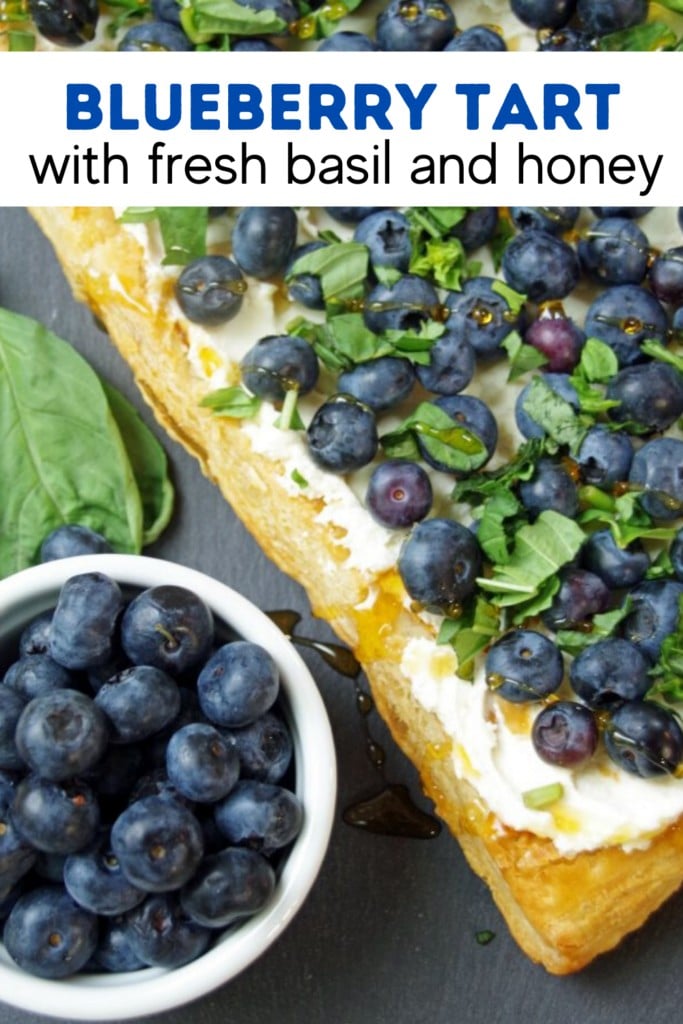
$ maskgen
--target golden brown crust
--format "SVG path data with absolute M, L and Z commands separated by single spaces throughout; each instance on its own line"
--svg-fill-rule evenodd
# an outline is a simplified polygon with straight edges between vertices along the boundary
M 410 682 L 400 671 L 400 656 L 407 636 L 428 634 L 425 624 L 405 610 L 397 593 L 397 578 L 391 574 L 374 581 L 379 596 L 370 608 L 365 576 L 344 564 L 344 548 L 316 518 L 320 506 L 304 496 L 286 496 L 272 484 L 278 473 L 278 465 L 253 450 L 238 421 L 216 418 L 198 406 L 205 389 L 190 373 L 182 325 L 150 305 L 142 250 L 133 237 L 117 227 L 111 211 L 104 209 L 33 209 L 32 214 L 52 241 L 77 296 L 89 304 L 107 327 L 162 426 L 198 459 L 206 475 L 214 481 L 273 561 L 305 587 L 313 607 L 357 653 L 367 673 L 378 707 L 396 741 L 419 769 L 425 789 L 461 845 L 472 868 L 486 881 L 516 940 L 531 958 L 558 975 L 577 971 L 639 926 L 680 885 L 683 874 L 683 831 L 677 823 L 657 836 L 646 849 L 627 853 L 617 846 L 564 858 L 550 840 L 500 827 L 473 787 L 455 777 L 449 756 L 450 743 L 437 718 L 420 707 L 411 696 Z M 121 284 L 112 288 L 112 272 Z

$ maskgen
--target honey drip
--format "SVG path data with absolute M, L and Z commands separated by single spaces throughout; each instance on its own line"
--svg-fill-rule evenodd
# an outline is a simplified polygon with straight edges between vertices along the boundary
M 371 764 L 382 780 L 382 788 L 373 796 L 353 803 L 343 811 L 342 818 L 346 824 L 377 834 L 423 839 L 434 838 L 442 831 L 439 820 L 416 806 L 406 786 L 388 782 L 384 773 L 386 753 L 371 733 L 369 719 L 375 707 L 372 695 L 358 682 L 363 668 L 349 649 L 340 644 L 315 640 L 295 633 L 302 616 L 291 610 L 278 610 L 267 613 L 269 618 L 294 644 L 313 650 L 332 668 L 346 678 L 353 680 L 355 691 L 355 703 L 365 736 L 366 753 Z

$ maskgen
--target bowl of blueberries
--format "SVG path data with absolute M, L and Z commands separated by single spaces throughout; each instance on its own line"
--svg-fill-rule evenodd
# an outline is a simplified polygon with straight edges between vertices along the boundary
M 0 998 L 22 1009 L 71 1020 L 125 1020 L 184 1005 L 228 981 L 265 951 L 295 915 L 316 879 L 328 845 L 335 809 L 336 761 L 330 725 L 317 686 L 295 648 L 265 614 L 227 586 L 196 571 L 155 558 L 100 553 L 48 561 L 0 582 Z

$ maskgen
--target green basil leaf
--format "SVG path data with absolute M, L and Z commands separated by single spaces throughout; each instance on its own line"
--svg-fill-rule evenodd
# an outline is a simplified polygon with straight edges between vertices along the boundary
M 540 351 L 533 346 L 524 343 L 518 332 L 512 331 L 501 343 L 501 347 L 507 351 L 510 365 L 507 381 L 511 382 L 526 373 L 539 368 L 547 364 L 548 360 Z
M 142 502 L 143 522 L 142 545 L 145 546 L 154 542 L 168 525 L 173 511 L 174 501 L 174 489 L 168 474 L 168 462 L 163 448 L 154 435 L 145 424 L 136 410 L 118 390 L 105 383 L 104 388 L 111 410 L 124 443 Z
M 607 383 L 615 376 L 619 369 L 618 359 L 613 349 L 599 339 L 588 337 L 582 349 L 579 363 L 577 369 L 578 373 L 591 383 Z
M 36 562 L 42 539 L 56 527 L 65 523 L 82 523 L 102 533 L 117 551 L 139 552 L 142 542 L 143 517 L 141 499 L 125 449 L 100 380 L 87 363 L 65 342 L 36 322 L 5 310 L 0 310 L 0 477 L 4 482 L 4 494 L 0 512 L 0 576 L 9 574 Z
M 476 507 L 502 490 L 506 490 L 514 486 L 517 482 L 530 479 L 534 472 L 539 458 L 546 452 L 546 441 L 542 439 L 532 439 L 523 443 L 510 461 L 496 470 L 476 473 L 457 483 L 452 493 L 453 500 L 457 502 L 467 502 Z
M 566 445 L 572 450 L 576 450 L 584 437 L 586 428 L 580 421 L 572 405 L 554 391 L 542 377 L 535 377 L 530 384 L 529 390 L 523 402 L 523 407 L 528 414 L 544 431 L 547 435 L 559 445 Z
M 463 278 L 470 276 L 467 255 L 460 239 L 454 238 L 427 240 L 422 248 L 411 257 L 409 268 L 410 273 L 433 280 L 438 286 L 451 290 L 461 290 Z
M 469 603 L 459 619 L 444 618 L 437 639 L 437 643 L 450 645 L 456 653 L 458 662 L 457 676 L 468 681 L 473 680 L 476 657 L 489 646 L 492 640 L 500 631 L 500 612 L 482 596 L 478 596 L 475 601 Z
M 602 36 L 598 41 L 598 49 L 604 51 L 632 51 L 645 52 L 668 48 L 676 44 L 676 36 L 669 26 L 659 21 L 652 21 Z M 679 0 L 660 0 L 662 5 L 672 10 L 682 10 Z
M 679 372 L 683 373 L 683 356 L 665 347 L 659 342 L 652 339 L 648 339 L 642 343 L 641 349 L 644 354 L 653 358 L 670 364 L 676 368 Z
M 148 223 L 154 220 L 158 221 L 164 247 L 165 255 L 162 261 L 162 265 L 184 265 L 206 254 L 206 235 L 208 223 L 208 207 L 128 207 L 119 218 L 120 223 Z
M 511 311 L 516 315 L 520 313 L 528 297 L 524 294 L 519 292 L 512 288 L 500 279 L 495 279 L 491 286 L 491 290 L 501 296 L 506 302 Z
M 183 25 L 194 42 L 206 41 L 203 37 L 218 34 L 243 35 L 279 34 L 287 30 L 287 22 L 270 9 L 256 10 L 240 4 L 233 0 L 189 0 L 183 11 Z
M 33 32 L 18 30 L 10 30 L 8 33 L 8 48 L 9 52 L 29 52 L 35 50 L 36 40 Z
M 589 631 L 577 630 L 559 630 L 556 635 L 556 642 L 561 649 L 572 655 L 576 655 L 582 650 L 596 642 L 614 635 L 617 627 L 630 612 L 632 605 L 632 600 L 628 596 L 620 607 L 610 611 L 596 614 L 591 621 L 591 627 Z
M 389 457 L 412 457 L 400 454 L 406 450 L 419 450 L 417 436 L 433 458 L 446 465 L 450 470 L 468 472 L 481 466 L 487 459 L 487 452 L 484 444 L 476 435 L 456 422 L 443 410 L 428 400 L 419 404 L 413 412 L 394 430 L 382 436 L 379 441 Z
M 200 402 L 200 406 L 211 410 L 215 416 L 233 418 L 253 418 L 258 412 L 262 404 L 260 398 L 249 393 L 240 386 L 235 386 L 218 389 L 206 395 Z
M 297 275 L 307 273 L 320 276 L 323 296 L 327 304 L 362 297 L 368 275 L 369 255 L 368 248 L 361 243 L 350 241 L 333 243 L 303 255 L 296 260 L 289 273 L 288 278 Z
M 522 505 L 510 489 L 500 489 L 485 502 L 482 516 L 479 521 L 477 532 L 477 538 L 484 553 L 492 563 L 504 564 L 509 559 L 511 540 L 509 525 L 509 521 L 514 519 L 519 513 Z

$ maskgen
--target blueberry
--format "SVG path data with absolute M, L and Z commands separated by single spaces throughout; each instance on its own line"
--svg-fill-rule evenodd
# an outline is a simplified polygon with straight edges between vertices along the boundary
M 275 335 L 262 338 L 247 353 L 240 362 L 243 383 L 253 394 L 275 401 L 283 400 L 287 391 L 293 388 L 301 395 L 309 393 L 317 383 L 319 371 L 317 356 L 309 343 L 298 336 L 284 335 Z
M 228 322 L 240 311 L 247 285 L 240 269 L 232 260 L 220 255 L 204 255 L 190 262 L 179 275 L 175 288 L 175 296 L 182 311 L 190 321 L 208 326 L 214 326 Z
M 331 217 L 341 223 L 350 224 L 355 224 L 359 222 L 371 213 L 383 208 L 354 206 L 352 207 L 326 207 L 325 210 Z
M 591 304 L 586 314 L 584 329 L 587 336 L 597 338 L 613 349 L 621 366 L 631 365 L 643 359 L 640 347 L 644 340 L 651 339 L 665 342 L 668 325 L 666 313 L 656 297 L 639 285 L 625 284 L 612 286 L 601 292 Z
M 513 331 L 521 326 L 521 314 L 512 310 L 506 298 L 495 290 L 495 279 L 476 275 L 465 282 L 460 292 L 450 292 L 446 298 L 446 305 L 450 311 L 446 324 L 447 330 L 465 337 L 479 358 L 502 354 L 500 347 L 502 341 Z
M 296 263 L 301 257 L 325 247 L 325 243 L 321 241 L 315 241 L 297 247 L 292 254 L 285 270 L 285 275 L 289 297 L 292 301 L 300 303 L 310 309 L 325 309 L 325 304 L 321 282 L 319 275 L 306 272 L 294 273 L 293 269 Z
M 592 224 L 578 244 L 578 254 L 583 269 L 593 279 L 609 285 L 630 284 L 639 284 L 646 275 L 649 261 L 649 243 L 645 234 L 632 219 L 613 217 L 598 220 Z
M 586 33 L 601 36 L 637 25 L 646 20 L 648 9 L 648 0 L 577 0 L 576 12 L 582 27 Z
M 598 217 L 624 217 L 633 219 L 637 219 L 643 216 L 652 210 L 652 207 L 591 207 L 592 212 Z
M 369 481 L 366 496 L 366 503 L 368 510 L 376 521 L 390 528 L 404 528 L 424 519 L 431 507 L 433 495 L 429 476 L 418 463 L 399 459 L 391 459 L 378 465 L 373 471 Z
M 46 654 L 49 647 L 49 635 L 53 611 L 49 609 L 32 619 L 22 631 L 19 640 L 19 652 L 20 656 L 40 654 Z
M 67 856 L 63 868 L 64 885 L 71 898 L 80 906 L 94 914 L 112 916 L 122 914 L 139 904 L 145 897 L 145 892 L 132 884 L 124 874 L 111 846 L 108 832 L 104 831 L 85 849 Z
M 11 806 L 15 797 L 16 789 L 15 785 L 9 782 L 5 776 L 0 776 L 0 893 L 6 893 L 31 870 L 35 863 L 38 855 L 36 850 L 15 826 L 11 812 Z
M 360 52 L 376 51 L 380 48 L 375 41 L 371 39 L 364 33 L 355 31 L 338 31 L 323 39 L 316 48 L 321 51 L 351 51 Z
M 238 782 L 226 796 L 214 805 L 214 815 L 216 823 L 230 845 L 239 846 L 267 855 L 290 844 L 299 833 L 303 820 L 303 810 L 301 802 L 293 792 L 281 786 L 258 781 L 245 779 Z
M 69 689 L 60 689 L 32 699 L 25 707 L 17 724 L 15 738 L 18 752 L 30 768 L 45 779 L 60 781 L 82 773 L 98 762 L 104 753 L 108 740 L 108 725 L 104 714 L 92 699 L 80 692 Z
M 166 892 L 180 888 L 195 872 L 203 856 L 203 843 L 201 827 L 192 812 L 177 802 L 150 795 L 131 804 L 116 818 L 111 831 L 111 846 L 124 874 L 132 884 L 148 892 Z
M 628 434 L 622 431 L 613 431 L 600 426 L 594 426 L 587 431 L 577 452 L 576 460 L 580 468 L 583 481 L 587 484 L 601 488 L 610 489 L 615 483 L 627 481 L 634 453 L 633 443 Z
M 68 894 L 59 886 L 40 886 L 21 896 L 10 913 L 4 928 L 4 941 L 7 952 L 21 968 L 34 975 L 50 979 L 65 978 L 78 972 L 89 960 L 97 946 L 98 928 L 96 916 L 77 906 Z
M 398 561 L 398 569 L 405 588 L 413 599 L 425 605 L 447 610 L 459 604 L 474 592 L 477 578 L 481 569 L 481 553 L 475 537 L 467 528 L 453 520 L 442 518 L 431 518 L 417 524 L 401 548 Z
M 140 746 L 134 744 L 116 745 L 109 745 L 104 755 L 91 770 L 83 773 L 82 779 L 96 791 L 101 800 L 111 797 L 125 797 L 139 778 L 144 768 L 147 752 Z
M 88 554 L 110 553 L 113 549 L 105 537 L 100 533 L 85 526 L 74 524 L 65 524 L 52 531 L 43 541 L 40 551 L 40 563 L 77 555 Z
M 439 309 L 439 298 L 433 286 L 423 278 L 415 275 L 404 274 L 392 285 L 380 283 L 374 286 L 367 297 L 363 315 L 366 326 L 373 332 L 378 334 L 391 329 L 404 331 L 420 329 L 421 325 L 433 318 Z
M 372 267 L 388 267 L 407 272 L 412 250 L 409 222 L 403 213 L 393 210 L 375 212 L 363 219 L 357 226 L 354 232 L 354 240 L 367 246 Z
M 565 26 L 561 29 L 544 33 L 539 33 L 539 40 L 538 51 L 543 52 L 581 52 L 593 50 L 597 47 L 593 36 L 569 26 Z
M 669 552 L 673 573 L 677 580 L 683 581 L 683 528 L 678 530 L 670 546 Z
M 579 765 L 591 757 L 597 748 L 599 733 L 595 718 L 590 709 L 579 703 L 567 700 L 558 700 L 543 708 L 535 718 L 532 730 L 531 737 L 534 748 L 539 757 L 547 763 L 569 768 Z
M 437 394 L 446 395 L 459 394 L 470 382 L 474 374 L 475 366 L 475 352 L 467 337 L 456 329 L 450 328 L 445 331 L 430 348 L 428 363 L 416 365 L 417 377 L 424 388 Z
M 643 580 L 650 566 L 649 556 L 637 540 L 623 548 L 618 546 L 610 529 L 606 528 L 595 532 L 589 536 L 582 549 L 582 563 L 587 569 L 601 578 L 610 589 L 631 588 Z
M 484 465 L 494 453 L 498 437 L 498 428 L 495 418 L 484 401 L 474 396 L 466 395 L 440 396 L 432 404 L 447 414 L 454 425 L 464 428 L 477 438 L 484 445 L 485 451 L 480 457 L 479 466 Z M 441 453 L 428 436 L 419 434 L 417 438 L 418 445 L 422 458 L 437 470 L 459 474 L 439 457 Z
M 567 232 L 574 226 L 581 209 L 577 207 L 526 207 L 511 207 L 509 213 L 514 224 L 518 230 L 523 231 L 533 228 L 557 235 Z
M 644 489 L 640 499 L 643 507 L 653 517 L 666 520 L 671 520 L 679 517 L 683 510 L 683 441 L 668 437 L 655 439 L 647 442 L 635 453 L 628 480 Z
M 547 457 L 538 460 L 533 476 L 519 485 L 519 495 L 523 505 L 534 516 L 546 510 L 552 510 L 573 519 L 579 511 L 579 500 L 577 487 L 570 474 L 563 464 Z
M 515 404 L 515 421 L 520 432 L 526 439 L 541 438 L 545 437 L 545 431 L 531 416 L 525 407 L 525 403 L 531 389 L 531 384 L 526 384 L 518 394 Z M 542 379 L 558 396 L 568 402 L 576 411 L 579 407 L 579 399 L 576 391 L 567 374 L 561 373 L 545 373 Z
M 178 676 L 204 662 L 213 642 L 214 628 L 212 612 L 201 598 L 186 588 L 173 585 L 162 585 L 150 588 L 137 595 L 125 610 L 121 626 L 121 641 L 126 654 L 134 664 L 151 665 Z
M 251 11 L 272 11 L 280 18 L 289 24 L 296 21 L 299 17 L 299 12 L 295 4 L 290 0 L 247 0 L 237 0 L 237 2 L 246 7 Z
M 674 306 L 681 306 L 683 302 L 683 246 L 677 246 L 660 253 L 654 260 L 649 270 L 648 280 L 650 287 L 660 302 L 668 303 Z
M 241 37 L 231 41 L 231 48 L 232 52 L 279 52 L 279 48 L 270 40 L 260 37 Z
M 409 360 L 393 356 L 382 356 L 359 364 L 339 375 L 337 386 L 340 393 L 347 394 L 368 406 L 376 412 L 383 411 L 397 405 L 409 395 L 415 383 L 415 372 Z
M 459 238 L 467 253 L 491 242 L 495 235 L 499 224 L 499 211 L 497 207 L 480 207 L 469 209 L 465 215 L 451 230 L 448 235 Z M 445 49 L 469 49 L 465 45 L 457 46 L 458 39 L 463 39 L 473 30 L 469 29 L 457 36 Z M 503 50 L 506 44 L 501 39 Z M 499 39 L 498 33 L 489 33 L 494 35 Z
M 178 0 L 152 0 L 151 5 L 153 15 L 156 20 L 166 22 L 180 26 L 180 18 L 181 6 Z
M 73 687 L 74 683 L 73 678 L 70 672 L 51 658 L 48 654 L 34 654 L 21 657 L 8 668 L 3 681 L 6 686 L 14 690 L 26 700 L 42 695 L 54 690 Z
M 71 577 L 62 586 L 52 620 L 49 641 L 49 655 L 67 669 L 83 669 L 103 663 L 112 653 L 114 633 L 122 604 L 122 593 L 117 583 L 102 573 L 90 572 Z
M 619 628 L 620 635 L 632 642 L 654 663 L 659 656 L 663 642 L 667 636 L 676 630 L 679 620 L 679 604 L 683 591 L 683 583 L 670 580 L 649 580 L 638 585 L 630 592 L 631 610 L 622 621 Z
M 181 28 L 166 21 L 146 21 L 129 28 L 121 40 L 117 48 L 120 52 L 178 52 L 194 50 L 194 46 Z
M 326 470 L 337 473 L 345 473 L 368 464 L 375 456 L 378 445 L 377 429 L 374 414 L 368 406 L 348 396 L 338 395 L 329 400 L 318 408 L 309 425 L 307 432 L 309 453 L 314 462 Z
M 643 698 L 652 684 L 649 675 L 649 662 L 635 644 L 623 638 L 614 637 L 597 641 L 582 650 L 573 661 L 570 668 L 570 682 L 574 691 L 583 702 L 593 709 L 600 709 L 612 707 L 625 700 L 633 700 Z
M 442 50 L 453 36 L 456 28 L 456 20 L 449 6 L 442 0 L 390 0 L 389 4 L 382 10 L 377 19 L 375 36 L 380 49 L 387 51 L 425 51 Z
M 572 319 L 563 315 L 543 315 L 530 323 L 524 335 L 524 341 L 538 350 L 548 360 L 543 369 L 552 373 L 567 373 L 574 369 L 580 360 L 581 351 L 585 341 L 585 334 Z
M 99 5 L 97 0 L 29 0 L 28 9 L 35 28 L 44 37 L 57 45 L 69 47 L 76 47 L 94 39 L 99 15 Z
M 561 686 L 564 670 L 561 653 L 553 641 L 543 634 L 531 629 L 516 629 L 503 634 L 489 649 L 485 661 L 486 683 L 498 694 L 509 701 L 519 703 L 540 700 L 554 693 Z
M 220 726 L 239 727 L 249 724 L 272 707 L 279 693 L 279 677 L 277 667 L 269 653 L 259 645 L 251 642 L 239 640 L 224 645 L 218 649 L 206 663 L 199 674 L 197 681 L 197 690 L 201 707 L 204 713 L 211 722 Z
M 66 855 L 84 848 L 94 839 L 100 820 L 100 811 L 94 794 L 88 785 L 72 780 L 57 782 L 45 779 L 35 775 L 27 775 L 18 783 L 11 809 L 12 821 L 18 832 L 38 851 Z
M 180 710 L 180 694 L 178 686 L 174 679 L 164 671 L 149 665 L 135 665 L 111 677 L 97 692 L 94 702 L 106 718 L 113 743 L 135 743 L 153 735 L 174 719 Z
M 552 605 L 544 612 L 542 617 L 545 625 L 554 630 L 579 627 L 589 622 L 594 615 L 603 612 L 607 609 L 610 595 L 608 587 L 598 575 L 584 569 L 571 567 L 562 571 L 560 587 L 553 599 Z
M 510 7 L 515 16 L 526 25 L 534 29 L 549 28 L 561 28 L 566 25 L 573 16 L 576 5 L 576 0 L 510 0 Z
M 0 770 L 21 771 L 25 770 L 25 764 L 17 749 L 15 738 L 16 725 L 24 709 L 26 701 L 21 695 L 6 685 L 0 685 Z
M 609 381 L 606 391 L 606 398 L 620 403 L 608 410 L 609 419 L 618 423 L 634 424 L 641 433 L 661 432 L 672 426 L 683 413 L 683 376 L 672 364 L 653 362 L 625 367 Z
M 183 889 L 180 895 L 181 906 L 190 918 L 200 924 L 210 928 L 222 928 L 242 919 L 252 916 L 266 905 L 275 887 L 275 875 L 272 867 L 265 857 L 247 848 L 229 847 L 205 859 L 196 875 Z
M 97 946 L 93 954 L 93 963 L 104 972 L 119 973 L 138 970 L 146 966 L 145 962 L 133 952 L 130 942 L 130 930 L 124 916 L 110 918 L 100 922 L 99 937 Z
M 234 259 L 243 271 L 259 279 L 269 278 L 283 273 L 294 250 L 297 231 L 297 219 L 294 210 L 288 207 L 248 207 L 242 209 L 236 219 L 232 236 L 232 245 Z
M 502 260 L 502 269 L 506 282 L 517 291 L 527 295 L 532 301 L 539 302 L 564 298 L 574 289 L 580 279 L 580 270 L 577 256 L 573 248 L 561 239 L 547 232 L 532 228 L 518 234 L 506 246 Z
M 227 731 L 226 734 L 236 750 L 239 760 L 241 778 L 251 778 L 270 783 L 279 783 L 286 773 L 293 757 L 293 745 L 291 733 L 281 718 L 271 711 L 262 715 L 248 726 Z
M 447 51 L 472 52 L 503 52 L 507 50 L 507 46 L 503 37 L 497 30 L 485 25 L 475 25 L 457 33 L 446 45 L 443 49 Z
M 140 904 L 125 915 L 125 930 L 130 952 L 146 965 L 168 968 L 176 968 L 194 960 L 206 951 L 212 937 L 211 931 L 190 919 L 181 906 L 176 893 L 157 893 L 149 896 Z
M 617 708 L 611 716 L 604 732 L 605 747 L 612 760 L 628 772 L 643 777 L 674 773 L 678 767 L 683 756 L 683 733 L 674 714 L 661 706 L 649 701 L 630 701 Z
M 170 782 L 188 799 L 202 803 L 212 803 L 226 796 L 236 783 L 240 769 L 238 752 L 213 726 L 201 723 L 192 723 L 182 727 L 173 734 L 168 743 L 166 754 L 166 768 Z

